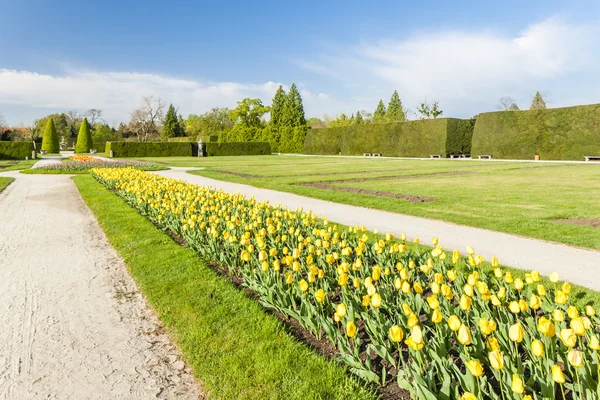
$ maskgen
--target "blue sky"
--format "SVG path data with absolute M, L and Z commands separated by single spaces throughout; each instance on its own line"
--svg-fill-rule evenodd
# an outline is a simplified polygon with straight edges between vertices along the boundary
M 546 94 L 550 107 L 600 102 L 600 87 L 596 75 L 599 65 L 600 4 L 596 1 L 565 2 L 559 1 L 448 2 L 444 1 L 414 2 L 390 1 L 371 2 L 345 1 L 285 2 L 111 1 L 87 2 L 78 1 L 0 0 L 0 113 L 9 124 L 27 123 L 48 113 L 62 110 L 100 108 L 109 123 L 125 121 L 144 95 L 154 95 L 175 104 L 182 114 L 201 113 L 215 106 L 232 106 L 243 97 L 260 97 L 268 104 L 278 85 L 296 82 L 302 91 L 308 116 L 320 116 L 374 109 L 380 97 L 386 102 L 395 88 L 406 106 L 414 110 L 419 101 L 438 101 L 447 116 L 469 117 L 479 112 L 494 110 L 501 96 L 512 96 L 523 109 L 537 89 Z

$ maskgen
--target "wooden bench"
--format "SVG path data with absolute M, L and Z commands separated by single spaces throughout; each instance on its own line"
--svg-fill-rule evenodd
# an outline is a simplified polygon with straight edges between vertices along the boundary
M 363 156 L 366 157 L 370 157 L 371 155 L 371 153 L 363 153 Z
M 441 158 L 441 155 L 439 154 L 430 154 L 430 158 Z
M 491 154 L 488 154 L 484 155 L 478 155 L 478 159 L 491 159 L 493 158 Z
M 382 157 L 382 154 L 380 153 L 363 153 L 363 156 L 366 157 Z
M 469 154 L 462 154 L 458 156 L 460 157 L 458 158 L 464 158 L 462 159 L 471 158 L 471 155 Z
M 586 162 L 591 161 L 600 161 L 600 156 L 584 156 Z

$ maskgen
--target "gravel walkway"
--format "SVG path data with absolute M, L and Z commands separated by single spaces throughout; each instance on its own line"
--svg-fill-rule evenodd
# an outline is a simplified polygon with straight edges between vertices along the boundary
M 178 352 L 129 274 L 123 262 L 109 244 L 99 225 L 83 201 L 70 177 L 65 175 L 24 175 L 17 172 L 0 173 L 17 179 L 0 194 L 0 332 L 0 399 L 198 399 L 202 394 Z
M 161 175 L 183 180 L 200 185 L 217 187 L 229 192 L 239 192 L 249 196 L 254 196 L 261 201 L 267 200 L 272 204 L 280 203 L 292 209 L 302 207 L 306 210 L 311 210 L 319 216 L 327 216 L 329 220 L 351 226 L 364 225 L 370 230 L 377 229 L 380 233 L 406 234 L 411 240 L 417 237 L 425 244 L 430 244 L 433 237 L 438 237 L 442 246 L 448 250 L 458 249 L 465 254 L 466 245 L 471 245 L 477 252 L 489 260 L 495 255 L 502 264 L 525 270 L 536 270 L 545 275 L 551 272 L 559 272 L 562 278 L 600 292 L 600 251 L 581 249 L 559 244 L 435 220 L 340 204 L 327 201 L 309 198 L 293 194 L 258 188 L 247 185 L 226 182 L 189 174 L 184 172 L 192 168 L 172 168 L 171 170 L 156 172 Z

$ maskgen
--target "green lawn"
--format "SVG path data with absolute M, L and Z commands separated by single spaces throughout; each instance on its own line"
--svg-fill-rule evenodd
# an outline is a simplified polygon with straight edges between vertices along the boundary
M 600 228 L 553 221 L 557 219 L 591 219 L 597 221 L 600 215 L 600 165 L 449 160 L 428 160 L 376 159 L 328 157 L 258 156 L 201 158 L 181 157 L 140 159 L 177 166 L 206 168 L 192 173 L 212 178 L 294 193 L 315 198 L 441 220 L 589 248 L 600 249 Z M 434 201 L 424 202 L 413 202 L 397 198 L 401 196 L 423 197 Z M 325 182 L 326 188 L 297 185 Z M 246 176 L 233 175 L 225 172 L 250 175 Z M 384 192 L 376 195 L 372 191 Z
M 13 180 L 14 182 L 14 178 L 2 177 L 0 177 L 0 194 Z
M 23 170 L 31 168 L 38 160 L 0 160 L 0 172 L 15 170 Z
M 202 386 L 215 399 L 377 399 L 376 395 L 365 385 L 349 375 L 344 367 L 333 361 L 328 360 L 294 339 L 285 325 L 261 308 L 258 303 L 233 286 L 229 280 L 216 273 L 197 257 L 194 251 L 177 244 L 121 199 L 89 176 L 81 175 L 73 178 L 82 196 L 100 223 L 111 243 L 125 261 L 131 273 L 180 348 Z

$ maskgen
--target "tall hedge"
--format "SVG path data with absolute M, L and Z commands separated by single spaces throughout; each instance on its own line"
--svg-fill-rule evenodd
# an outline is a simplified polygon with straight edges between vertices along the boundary
M 107 142 L 105 150 L 107 155 L 110 155 L 111 149 L 114 153 L 114 157 L 158 157 L 181 156 L 187 156 L 198 155 L 193 153 L 192 142 Z
M 201 136 L 193 137 L 179 137 L 169 138 L 168 137 L 167 142 L 197 142 L 200 138 L 204 142 L 217 142 L 218 140 L 218 135 L 199 135 Z
M 462 120 L 447 118 L 440 118 L 397 123 L 356 125 L 352 126 L 335 128 L 309 129 L 306 137 L 304 149 L 305 154 L 326 154 L 361 155 L 365 153 L 379 153 L 385 156 L 414 157 L 427 157 L 432 154 L 439 154 L 445 156 L 450 153 L 459 154 L 470 151 L 469 141 L 473 125 L 471 120 Z
M 49 153 L 60 153 L 59 139 L 53 119 L 49 118 L 46 125 L 43 135 L 42 144 L 41 150 L 45 150 Z
M 590 155 L 600 155 L 600 104 L 559 108 L 522 111 L 504 111 L 479 114 L 475 127 L 472 144 L 472 155 L 491 154 L 494 158 L 507 159 L 533 159 L 535 154 L 539 154 L 541 159 L 552 160 L 583 160 L 583 156 Z
M 93 140 L 89 124 L 88 123 L 87 118 L 84 118 L 81 125 L 77 138 L 75 149 L 75 153 L 89 153 L 91 148 L 93 148 Z
M 210 142 L 205 144 L 206 156 L 229 156 L 252 155 L 267 155 L 271 154 L 271 148 L 270 143 L 266 142 L 224 142 L 216 143 Z
M 20 142 L 4 141 L 0 141 L 0 159 L 6 159 L 10 160 L 15 159 L 24 159 L 27 157 L 31 157 L 34 150 L 33 143 L 29 141 L 30 142 Z

